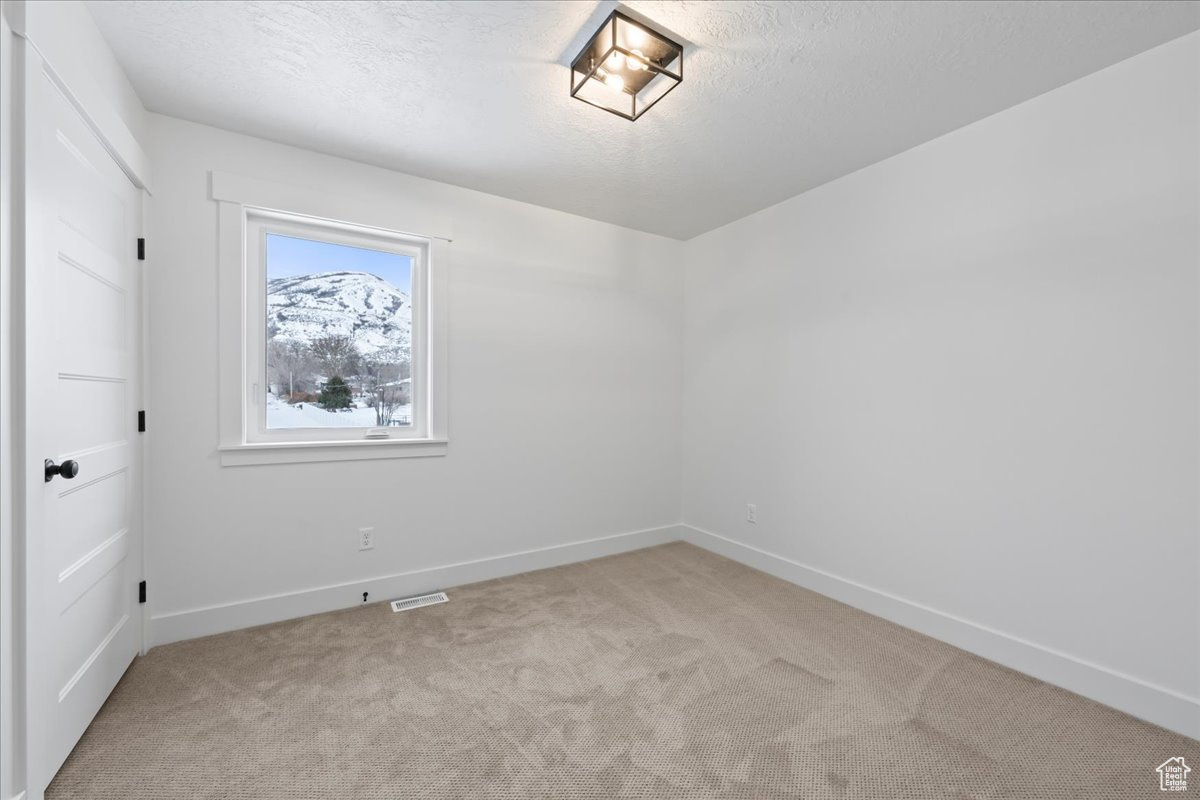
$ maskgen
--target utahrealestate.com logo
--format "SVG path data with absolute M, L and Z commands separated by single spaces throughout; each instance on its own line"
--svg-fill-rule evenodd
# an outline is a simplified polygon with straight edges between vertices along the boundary
M 1156 768 L 1160 779 L 1160 790 L 1165 791 L 1185 791 L 1187 787 L 1187 775 L 1192 769 L 1185 764 L 1184 758 L 1180 756 L 1168 760 Z

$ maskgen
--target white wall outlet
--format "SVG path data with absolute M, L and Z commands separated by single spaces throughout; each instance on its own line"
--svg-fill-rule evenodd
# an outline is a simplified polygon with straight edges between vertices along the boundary
M 374 527 L 365 527 L 359 529 L 359 544 L 358 548 L 360 551 L 369 550 L 374 548 Z
M 746 521 L 753 524 L 757 524 L 757 508 L 756 504 L 750 504 L 748 503 L 746 507 Z

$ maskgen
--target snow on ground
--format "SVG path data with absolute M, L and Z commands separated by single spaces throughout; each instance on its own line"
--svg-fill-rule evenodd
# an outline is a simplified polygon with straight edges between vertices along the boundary
M 376 413 L 373 407 L 359 407 L 334 412 L 328 411 L 313 403 L 290 405 L 269 393 L 267 399 L 267 429 L 292 428 L 376 427 Z M 409 418 L 412 406 L 400 406 L 392 417 L 396 419 Z

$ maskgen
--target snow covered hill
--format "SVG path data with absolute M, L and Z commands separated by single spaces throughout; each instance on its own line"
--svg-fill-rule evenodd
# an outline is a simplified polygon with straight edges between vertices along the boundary
M 318 338 L 333 335 L 350 337 L 362 355 L 370 355 L 382 349 L 398 347 L 405 353 L 409 352 L 411 340 L 411 300 L 409 295 L 378 276 L 361 272 L 328 272 L 270 280 L 267 287 L 267 329 L 274 329 L 276 338 L 289 339 L 308 344 Z

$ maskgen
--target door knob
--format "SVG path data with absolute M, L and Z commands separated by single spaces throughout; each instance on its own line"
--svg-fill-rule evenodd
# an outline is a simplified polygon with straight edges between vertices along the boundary
M 73 479 L 79 474 L 79 465 L 77 461 L 73 460 L 66 460 L 60 465 L 56 464 L 52 459 L 46 459 L 44 463 L 45 471 L 45 482 L 50 482 L 56 475 L 60 475 L 65 479 Z

